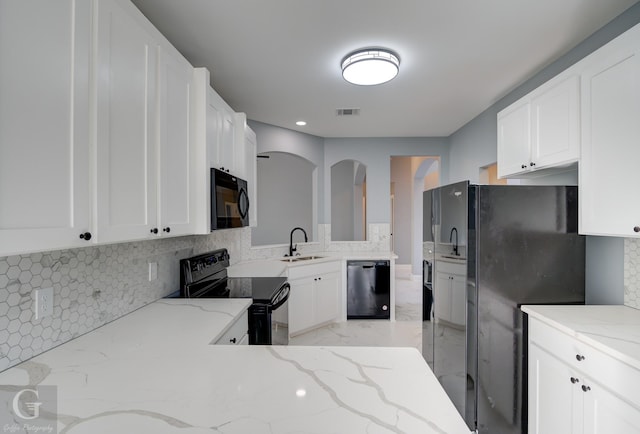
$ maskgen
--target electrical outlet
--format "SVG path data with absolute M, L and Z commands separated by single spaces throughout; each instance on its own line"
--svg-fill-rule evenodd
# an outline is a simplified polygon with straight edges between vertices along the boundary
M 53 315 L 53 287 L 46 288 L 36 289 L 34 294 L 35 302 L 35 320 L 45 317 Z
M 157 262 L 151 262 L 149 263 L 148 264 L 149 268 L 148 269 L 148 279 L 149 281 L 153 281 L 157 279 L 158 275 L 158 266 Z

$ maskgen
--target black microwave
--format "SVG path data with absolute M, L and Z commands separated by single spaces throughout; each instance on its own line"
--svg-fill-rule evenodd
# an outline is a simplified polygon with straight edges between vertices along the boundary
M 211 168 L 211 230 L 243 227 L 249 225 L 249 208 L 250 204 L 248 195 L 247 182 L 242 179 L 220 170 Z

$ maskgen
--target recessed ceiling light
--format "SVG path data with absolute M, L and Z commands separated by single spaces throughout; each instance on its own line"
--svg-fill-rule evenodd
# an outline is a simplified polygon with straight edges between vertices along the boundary
M 398 74 L 400 61 L 398 55 L 389 50 L 372 48 L 358 50 L 348 54 L 341 62 L 342 74 L 345 80 L 353 84 L 360 85 L 375 85 L 384 83 L 390 81 Z
M 304 126 L 308 123 L 305 121 L 298 121 L 297 120 L 296 125 L 300 126 Z

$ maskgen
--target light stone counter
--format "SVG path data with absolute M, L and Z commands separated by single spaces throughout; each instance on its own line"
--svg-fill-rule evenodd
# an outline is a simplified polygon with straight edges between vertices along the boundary
M 624 306 L 569 306 L 561 305 L 547 306 L 528 305 L 521 308 L 524 312 L 586 344 L 590 345 L 611 356 L 640 370 L 640 310 Z
M 245 433 L 258 434 L 294 433 L 470 433 L 463 421 L 417 350 L 406 348 L 236 346 L 209 345 L 247 306 L 248 300 L 161 300 L 8 370 L 0 373 L 0 391 L 8 389 L 5 385 L 57 385 L 57 424 L 59 432 L 71 434 L 82 433 Z

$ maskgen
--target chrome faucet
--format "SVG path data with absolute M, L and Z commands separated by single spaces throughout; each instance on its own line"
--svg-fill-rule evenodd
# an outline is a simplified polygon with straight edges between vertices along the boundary
M 454 230 L 455 232 L 455 243 L 453 246 L 453 252 L 455 256 L 459 256 L 458 247 L 458 232 L 456 227 L 454 227 L 451 229 L 449 242 L 451 243 L 452 241 Z
M 302 228 L 300 227 L 296 227 L 291 231 L 290 236 L 289 256 L 293 256 L 293 252 L 297 251 L 297 243 L 294 248 L 293 241 L 293 235 L 296 230 L 298 230 L 302 231 L 304 235 L 304 239 L 305 243 L 308 242 L 308 239 L 306 231 Z

